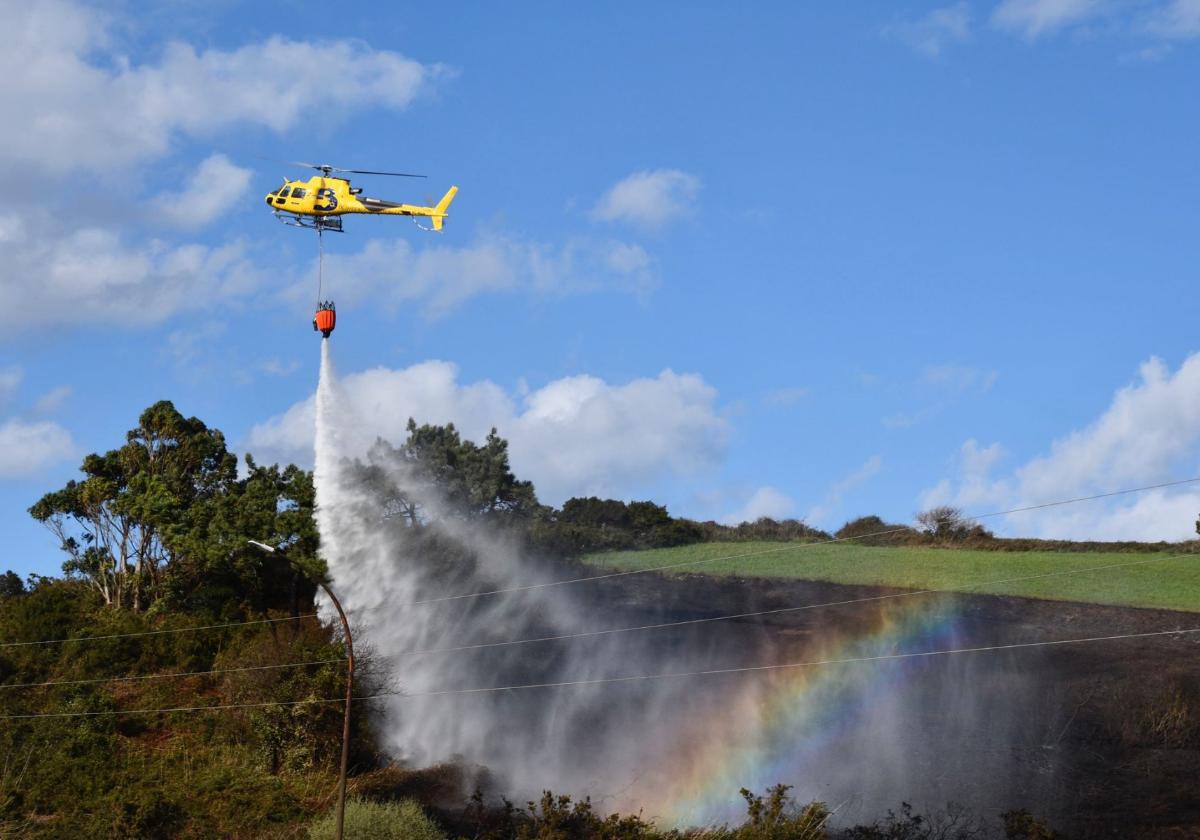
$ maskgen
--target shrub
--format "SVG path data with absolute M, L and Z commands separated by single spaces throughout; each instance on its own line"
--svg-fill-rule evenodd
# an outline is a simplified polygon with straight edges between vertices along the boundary
M 1003 821 L 1006 840 L 1068 840 L 1065 836 L 1049 828 L 1026 810 L 1022 809 L 1005 812 L 1001 816 Z
M 838 540 L 848 540 L 853 539 L 864 545 L 893 545 L 909 543 L 917 533 L 907 526 L 886 522 L 877 515 L 868 515 L 849 521 L 834 534 Z
M 356 840 L 446 840 L 445 836 L 433 821 L 412 800 L 384 803 L 355 799 L 346 802 L 345 825 L 345 835 Z M 336 814 L 332 810 L 310 827 L 309 840 L 333 840 L 336 823 Z
M 746 801 L 748 821 L 732 835 L 737 840 L 826 840 L 825 826 L 830 816 L 828 809 L 821 802 L 814 802 L 799 808 L 788 794 L 789 785 L 778 784 L 768 789 L 765 798 L 743 788 L 740 792 Z

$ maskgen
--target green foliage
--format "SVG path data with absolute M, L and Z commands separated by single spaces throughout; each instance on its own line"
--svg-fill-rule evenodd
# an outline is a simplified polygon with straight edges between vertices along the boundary
M 593 551 L 624 549 L 657 548 L 694 543 L 706 538 L 704 528 L 695 522 L 672 518 L 665 507 L 648 501 L 623 502 L 618 500 L 588 497 L 569 499 L 558 512 L 550 511 L 533 527 L 530 538 L 536 549 L 542 553 L 561 557 L 570 557 Z
M 129 838 L 138 838 L 142 840 L 169 840 L 178 836 L 186 823 L 187 815 L 183 808 L 177 803 L 165 800 L 155 796 L 123 803 L 109 835 L 113 840 L 125 840 Z
M 412 526 L 420 525 L 430 514 L 419 500 L 408 491 L 419 486 L 426 498 L 437 498 L 437 515 L 486 520 L 493 524 L 515 524 L 526 520 L 539 510 L 532 482 L 517 480 L 509 467 L 507 442 L 492 429 L 483 446 L 462 439 L 453 424 L 442 426 L 418 425 L 410 418 L 408 425 L 408 439 L 398 447 L 379 439 L 371 449 L 365 463 L 356 464 L 359 480 L 372 490 L 388 514 L 401 516 Z M 404 471 L 403 480 L 396 480 L 399 469 Z
M 0 576 L 0 600 L 18 597 L 25 594 L 25 585 L 21 578 L 14 572 L 10 570 Z
M 814 802 L 800 808 L 788 794 L 790 786 L 779 784 L 768 789 L 765 796 L 757 795 L 744 788 L 740 792 L 747 804 L 748 821 L 731 835 L 731 840 L 823 840 L 828 836 L 825 828 L 831 814 L 823 803 Z
M 569 840 L 586 837 L 590 840 L 640 840 L 651 837 L 656 833 L 651 824 L 645 822 L 638 816 L 623 816 L 616 814 L 602 817 L 596 813 L 589 798 L 572 802 L 571 797 L 563 795 L 555 796 L 549 791 L 545 791 L 539 803 L 529 802 L 516 835 L 519 840 Z
M 909 543 L 918 534 L 914 529 L 894 523 L 888 523 L 876 515 L 869 515 L 848 521 L 833 535 L 840 540 L 854 539 L 859 545 L 895 545 Z
M 351 798 L 346 804 L 344 828 L 345 836 L 354 840 L 445 840 L 445 836 L 437 826 L 422 810 L 418 804 L 410 800 L 383 803 Z M 311 826 L 308 834 L 309 840 L 331 840 L 335 837 L 336 815 L 332 810 Z
M 30 508 L 31 515 L 54 532 L 67 556 L 65 574 L 86 580 L 107 605 L 139 611 L 165 598 L 176 608 L 200 609 L 211 615 L 229 615 L 228 605 L 261 609 L 279 605 L 283 592 L 295 599 L 304 587 L 299 573 L 289 566 L 288 559 L 317 572 L 312 477 L 298 468 L 259 467 L 247 458 L 248 477 L 238 480 L 236 458 L 227 450 L 223 434 L 194 418 L 184 418 L 170 402 L 162 401 L 144 411 L 121 448 L 86 456 L 80 468 L 84 477 L 44 496 Z M 289 558 L 264 556 L 247 546 L 248 538 L 289 546 Z

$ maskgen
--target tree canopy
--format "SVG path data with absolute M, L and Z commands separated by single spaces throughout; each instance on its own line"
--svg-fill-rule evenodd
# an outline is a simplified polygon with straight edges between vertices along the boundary
M 261 607 L 274 597 L 271 581 L 292 574 L 286 568 L 268 569 L 286 562 L 264 556 L 246 545 L 249 538 L 293 546 L 291 558 L 301 561 L 315 557 L 316 533 L 312 520 L 313 494 L 311 475 L 296 467 L 260 467 L 247 457 L 245 477 L 239 478 L 236 456 L 227 449 L 224 435 L 196 418 L 186 418 L 167 400 L 146 408 L 120 448 L 85 456 L 80 467 L 83 477 L 45 495 L 29 509 L 32 516 L 52 530 L 67 555 L 63 572 L 86 579 L 107 605 L 144 611 L 163 598 L 212 600 L 215 594 Z

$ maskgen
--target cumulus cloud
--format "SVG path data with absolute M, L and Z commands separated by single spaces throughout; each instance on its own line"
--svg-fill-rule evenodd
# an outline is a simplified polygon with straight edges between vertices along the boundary
M 1200 354 L 1194 354 L 1172 373 L 1161 359 L 1153 358 L 1141 365 L 1138 380 L 1116 392 L 1110 405 L 1095 421 L 1052 442 L 1048 453 L 1032 458 L 1006 475 L 994 474 L 1004 452 L 997 443 L 983 448 L 974 440 L 965 443 L 956 462 L 954 478 L 941 481 L 922 496 L 925 505 L 947 503 L 969 508 L 978 506 L 1014 508 L 1163 482 L 1182 475 L 1195 476 L 1200 458 Z M 1007 528 L 1036 536 L 1082 538 L 1170 540 L 1193 536 L 1192 525 L 1200 500 L 1200 490 L 1158 492 L 1010 516 Z M 1181 518 L 1184 508 L 1192 512 Z
M 215 220 L 223 213 L 227 213 L 246 193 L 253 171 L 235 166 L 223 154 L 213 154 L 202 162 L 195 172 L 182 187 L 163 194 L 153 200 L 157 219 L 167 224 L 185 228 L 200 228 Z
M 846 496 L 872 479 L 882 470 L 883 461 L 880 455 L 873 455 L 856 469 L 832 485 L 821 503 L 811 508 L 805 518 L 806 522 L 816 526 L 828 525 L 832 524 L 831 519 L 839 510 Z
M 407 419 L 438 424 L 453 422 L 467 438 L 482 440 L 493 426 L 509 441 L 514 472 L 533 481 L 543 501 L 556 504 L 574 495 L 598 495 L 629 498 L 660 479 L 694 474 L 713 468 L 724 455 L 729 428 L 716 409 L 716 391 L 698 376 L 665 370 L 657 376 L 615 385 L 587 375 L 558 379 L 517 399 L 492 381 L 460 383 L 456 366 L 445 361 L 428 361 L 401 370 L 378 368 L 351 374 L 341 381 L 344 394 L 360 423 L 347 433 L 350 446 L 363 451 L 377 436 L 396 442 L 405 440 Z M 315 405 L 311 397 L 252 429 L 246 445 L 260 459 L 311 463 Z
M 603 221 L 622 221 L 649 228 L 657 228 L 690 212 L 701 187 L 700 178 L 673 168 L 634 172 L 610 188 L 592 210 L 593 218 Z
M 0 75 L 22 81 L 0 90 L 0 124 L 22 128 L 0 135 L 0 159 L 57 172 L 119 166 L 165 154 L 177 136 L 204 137 L 235 125 L 256 125 L 279 133 L 293 129 L 319 113 L 323 119 L 364 106 L 403 108 L 429 87 L 445 70 L 352 41 L 294 41 L 278 36 L 230 50 L 198 49 L 181 42 L 168 43 L 155 63 L 134 64 L 113 49 L 110 20 L 102 13 L 65 0 L 48 0 L 36 3 L 12 4 L 6 10 L 7 49 L 0 53 Z
M 763 486 L 754 491 L 738 509 L 721 518 L 721 523 L 729 525 L 737 525 L 744 522 L 754 522 L 764 517 L 778 520 L 788 518 L 794 509 L 795 503 L 793 499 L 772 486 Z
M 613 289 L 644 295 L 656 283 L 652 258 L 639 245 L 609 240 L 571 239 L 557 245 L 498 235 L 485 235 L 465 247 L 433 246 L 414 248 L 407 239 L 371 239 L 356 253 L 326 255 L 325 276 L 338 291 L 338 306 L 351 307 L 369 300 L 374 304 L 393 308 L 407 302 L 419 302 L 428 318 L 441 317 L 471 298 L 484 294 L 517 292 L 550 296 Z M 294 286 L 291 296 L 296 301 L 307 301 L 312 287 L 307 280 Z
M 913 49 L 931 58 L 938 58 L 947 44 L 964 42 L 970 37 L 971 21 L 969 9 L 964 1 L 949 6 L 937 8 L 918 18 L 897 21 L 884 28 L 884 35 L 903 42 Z
M 73 454 L 74 446 L 70 433 L 59 424 L 49 421 L 26 422 L 19 419 L 10 419 L 0 424 L 0 479 L 20 477 L 35 473 L 44 467 L 68 458 Z
M 997 27 L 1016 32 L 1031 40 L 1098 15 L 1104 10 L 1105 0 L 1005 0 L 993 11 L 992 22 Z
M 92 226 L 66 231 L 56 230 L 47 214 L 39 214 L 39 220 L 31 223 L 16 215 L 0 216 L 0 297 L 21 301 L 23 318 L 18 327 L 29 328 L 55 324 L 114 325 L 120 326 L 157 324 L 178 311 L 200 309 L 214 305 L 217 301 L 246 295 L 258 288 L 260 272 L 252 267 L 240 242 L 214 247 L 191 244 L 177 245 L 155 240 L 136 245 L 127 244 L 116 231 Z

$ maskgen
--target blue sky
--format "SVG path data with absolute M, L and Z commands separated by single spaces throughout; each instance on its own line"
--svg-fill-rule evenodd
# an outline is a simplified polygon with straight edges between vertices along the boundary
M 474 437 L 495 425 L 512 441 L 514 467 L 551 503 L 586 493 L 661 500 L 675 513 L 709 519 L 796 515 L 828 529 L 865 512 L 903 521 L 925 505 L 945 501 L 979 512 L 1200 474 L 1200 372 L 1194 312 L 1200 253 L 1197 156 L 1200 5 L 1196 0 L 995 0 L 957 3 L 757 4 L 747 12 L 722 3 L 366 6 L 338 10 L 317 3 L 181 3 L 151 14 L 135 4 L 44 3 L 11 12 L 10 88 L 0 95 L 0 170 L 11 190 L 0 215 L 0 278 L 9 324 L 0 341 L 0 567 L 52 574 L 62 561 L 50 536 L 24 512 L 40 495 L 73 477 L 83 453 L 117 446 L 142 409 L 162 397 L 224 431 L 235 448 L 269 460 L 309 460 L 318 341 L 308 324 L 315 292 L 315 237 L 274 221 L 261 195 L 302 170 L 262 158 L 424 172 L 428 181 L 362 177 L 367 193 L 420 202 L 456 183 L 461 190 L 442 236 L 395 219 L 348 219 L 346 235 L 327 237 L 327 293 L 340 304 L 333 356 L 362 417 L 361 436 L 400 435 L 407 419 L 457 423 Z M 1200 496 L 1184 488 L 988 523 L 1009 534 L 1182 539 L 1190 532 Z

